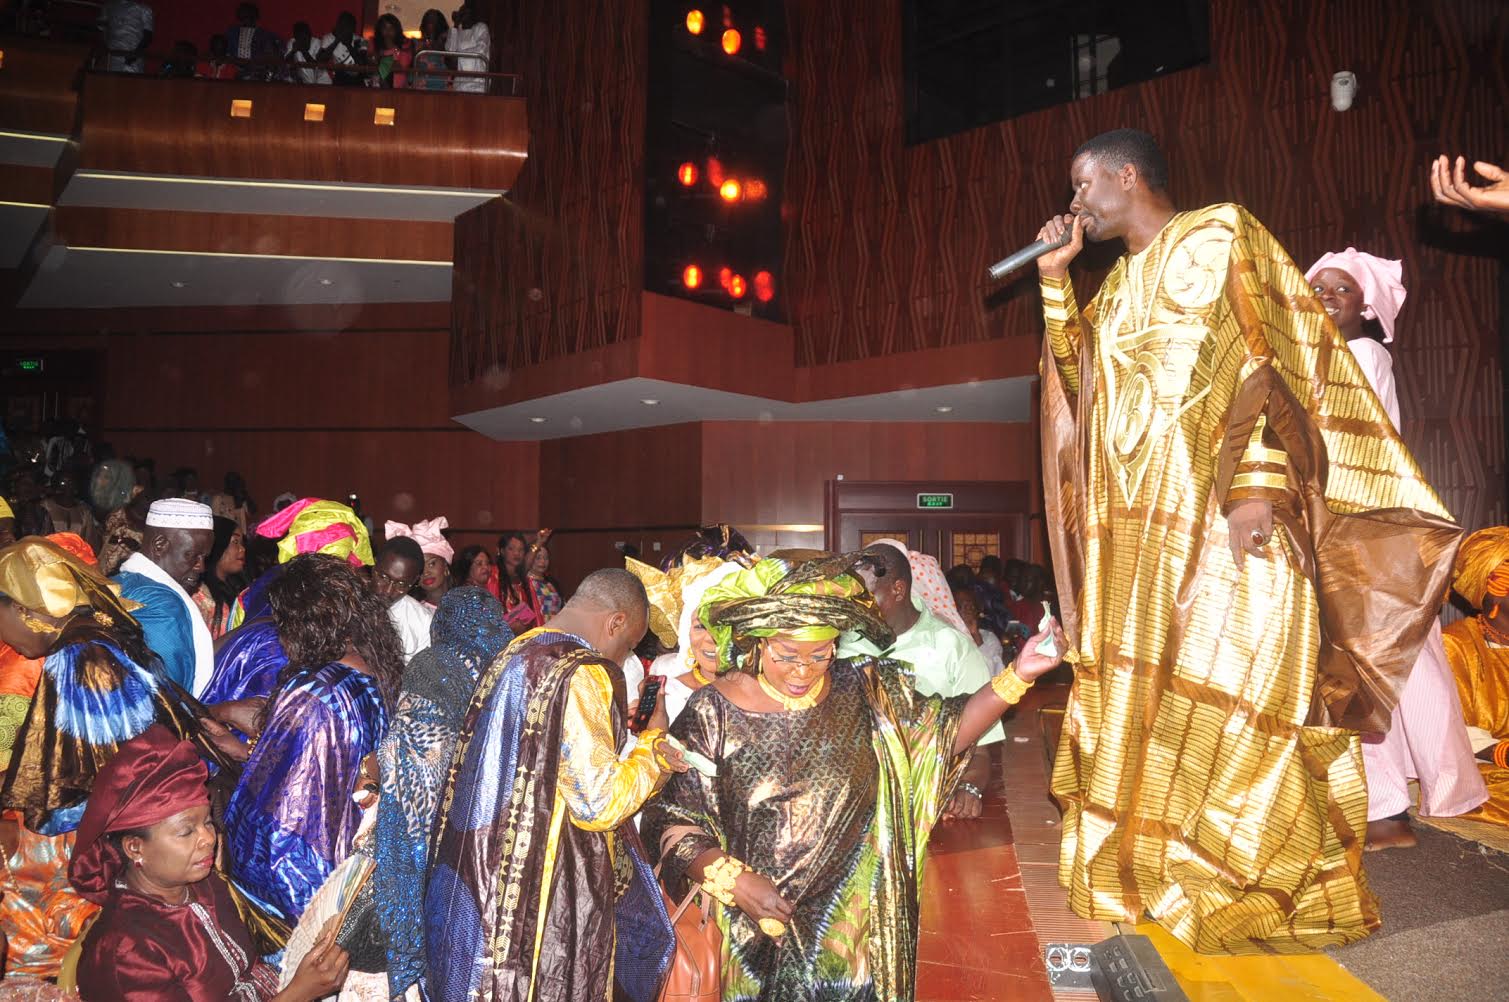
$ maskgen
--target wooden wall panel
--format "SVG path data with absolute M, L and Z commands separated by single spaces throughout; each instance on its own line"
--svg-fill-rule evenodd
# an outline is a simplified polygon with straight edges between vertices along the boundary
M 153 457 L 161 474 L 183 464 L 197 468 L 205 485 L 217 484 L 228 469 L 242 472 L 262 505 L 283 491 L 337 498 L 356 490 L 373 518 L 409 521 L 443 514 L 459 529 L 476 531 L 464 541 L 492 540 L 503 527 L 538 523 L 538 444 L 497 443 L 449 421 L 445 380 L 445 330 L 402 332 L 326 332 L 201 335 L 116 335 L 105 338 L 108 384 L 103 435 L 119 453 Z
M 68 135 L 73 133 L 77 117 L 79 81 L 90 52 L 88 45 L 6 34 L 0 44 L 4 51 L 4 68 L 0 72 L 0 129 Z
M 788 6 L 794 65 L 786 286 L 800 364 L 817 364 L 985 340 L 1023 341 L 1034 355 L 1042 321 L 1031 278 L 1000 292 L 984 282 L 985 265 L 1031 238 L 1044 218 L 1067 207 L 1069 158 L 1079 142 L 1109 128 L 1132 125 L 1155 133 L 1169 150 L 1175 197 L 1186 206 L 1233 199 L 1246 205 L 1278 235 L 1302 267 L 1325 250 L 1352 246 L 1404 261 L 1408 298 L 1394 355 L 1407 439 L 1459 518 L 1470 527 L 1505 520 L 1502 381 L 1499 342 L 1505 307 L 1499 285 L 1507 241 L 1463 241 L 1438 232 L 1428 190 L 1427 164 L 1439 151 L 1509 162 L 1509 79 L 1502 70 L 1509 6 L 1489 0 L 1276 0 L 1211 0 L 1213 56 L 1210 65 L 918 146 L 904 146 L 900 4 L 870 4 L 861 19 L 846 0 L 814 0 Z M 1328 78 L 1341 68 L 1356 71 L 1361 85 L 1354 109 L 1338 114 L 1328 106 Z
M 517 176 L 529 145 L 524 98 L 478 96 L 438 92 L 225 81 L 168 79 L 116 74 L 87 74 L 84 84 L 80 168 L 197 176 L 509 189 Z M 230 105 L 234 99 L 252 100 L 251 118 L 230 118 Z M 306 102 L 325 104 L 324 121 L 315 123 L 303 120 Z M 394 108 L 394 126 L 374 125 L 375 108 Z
M 538 0 L 494 0 L 489 20 L 500 65 L 521 74 L 529 103 L 531 138 L 529 157 L 508 199 L 479 207 L 457 218 L 451 380 L 457 383 L 638 336 L 642 279 L 642 182 L 647 66 L 647 1 L 543 3 Z

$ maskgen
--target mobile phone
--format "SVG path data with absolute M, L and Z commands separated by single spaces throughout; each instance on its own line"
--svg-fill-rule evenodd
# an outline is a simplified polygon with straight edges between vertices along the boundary
M 650 675 L 646 679 L 633 719 L 630 724 L 630 729 L 636 733 L 645 729 L 656 708 L 660 692 L 665 680 L 663 676 L 655 675 Z

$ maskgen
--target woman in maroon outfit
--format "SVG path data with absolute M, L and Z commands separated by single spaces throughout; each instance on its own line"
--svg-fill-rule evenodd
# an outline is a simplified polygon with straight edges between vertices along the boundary
M 217 837 L 206 790 L 207 770 L 192 746 L 158 725 L 126 743 L 98 773 L 78 833 L 68 875 L 78 893 L 104 906 L 84 940 L 78 971 L 79 994 L 88 1002 L 313 1002 L 337 991 L 345 979 L 347 958 L 328 932 L 310 952 L 285 990 L 277 991 L 278 971 L 257 958 L 249 931 L 235 909 L 226 884 L 213 867 Z

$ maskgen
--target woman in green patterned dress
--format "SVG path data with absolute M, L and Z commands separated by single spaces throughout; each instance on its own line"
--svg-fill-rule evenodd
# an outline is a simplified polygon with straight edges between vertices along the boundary
M 1032 638 L 1019 659 L 973 695 L 945 698 L 915 694 L 906 664 L 880 659 L 834 659 L 840 633 L 858 631 L 886 650 L 894 639 L 852 567 L 864 557 L 786 550 L 712 587 L 698 612 L 717 642 L 720 661 L 732 670 L 694 694 L 672 728 L 672 735 L 717 766 L 715 778 L 693 771 L 674 777 L 642 814 L 647 846 L 660 853 L 669 893 L 678 900 L 695 883 L 715 899 L 724 939 L 723 1000 L 906 1001 L 913 997 L 921 876 L 927 841 L 976 741 L 1031 684 L 1060 661 L 1036 651 L 1049 633 Z M 1064 650 L 1063 634 L 1053 623 L 1050 637 Z

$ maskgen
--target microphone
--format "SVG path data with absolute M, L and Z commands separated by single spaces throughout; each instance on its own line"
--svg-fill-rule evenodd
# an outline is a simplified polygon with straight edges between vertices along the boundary
M 1066 246 L 1072 238 L 1072 226 L 1055 241 L 1036 241 L 1007 256 L 989 267 L 988 272 L 990 280 L 997 281 L 1049 252 Z

